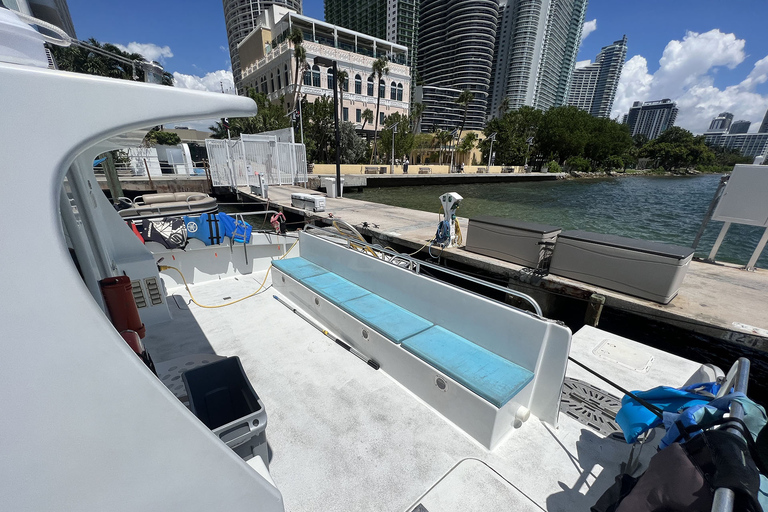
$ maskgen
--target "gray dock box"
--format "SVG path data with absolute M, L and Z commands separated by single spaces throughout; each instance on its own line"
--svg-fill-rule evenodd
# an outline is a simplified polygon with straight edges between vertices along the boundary
M 326 207 L 325 196 L 302 193 L 291 193 L 291 203 L 293 207 L 302 208 L 302 209 L 311 210 L 315 212 L 321 212 L 325 211 L 325 205 Z
M 466 249 L 471 252 L 489 256 L 531 268 L 537 268 L 544 254 L 544 242 L 554 242 L 561 229 L 553 226 L 504 218 L 487 216 L 480 216 L 469 220 L 467 236 Z
M 677 294 L 687 271 L 694 252 L 691 248 L 683 247 L 616 236 L 578 231 L 564 231 L 558 236 L 550 266 L 550 273 L 584 282 L 664 304 L 669 303 Z

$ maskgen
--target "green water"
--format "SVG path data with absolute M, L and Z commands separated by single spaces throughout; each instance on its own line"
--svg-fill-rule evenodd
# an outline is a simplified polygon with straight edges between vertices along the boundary
M 691 246 L 720 180 L 719 174 L 689 177 L 658 177 L 642 176 L 584 180 L 564 180 L 553 182 L 540 182 L 380 188 L 368 188 L 360 192 L 345 192 L 346 197 L 437 213 L 440 208 L 438 196 L 448 191 L 458 192 L 464 199 L 457 214 L 462 217 L 489 215 L 550 224 L 565 229 L 577 229 L 687 246 Z M 717 260 L 746 264 L 764 229 L 748 226 L 732 225 L 717 255 Z M 707 256 L 722 225 L 720 222 L 710 222 L 697 250 L 697 256 Z M 764 252 L 756 265 L 768 269 L 768 251 Z

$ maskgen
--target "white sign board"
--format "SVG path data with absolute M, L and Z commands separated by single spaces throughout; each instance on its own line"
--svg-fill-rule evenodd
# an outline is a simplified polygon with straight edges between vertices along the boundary
M 730 177 L 724 192 L 712 216 L 712 220 L 757 226 L 768 227 L 768 166 L 760 165 L 741 165 L 736 165 Z

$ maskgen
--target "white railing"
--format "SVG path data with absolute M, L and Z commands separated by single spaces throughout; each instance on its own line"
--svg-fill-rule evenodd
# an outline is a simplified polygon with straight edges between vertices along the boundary
M 276 137 L 265 137 L 273 140 L 222 140 L 206 139 L 206 146 L 209 159 L 211 178 L 214 186 L 223 187 L 240 187 L 258 183 L 256 179 L 257 174 L 264 175 L 269 185 L 289 185 L 308 182 L 305 146 L 301 144 L 286 142 L 277 142 Z

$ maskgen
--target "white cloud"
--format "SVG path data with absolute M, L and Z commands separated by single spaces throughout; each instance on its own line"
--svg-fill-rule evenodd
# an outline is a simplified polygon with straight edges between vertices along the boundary
M 165 59 L 173 57 L 173 54 L 169 46 L 165 46 L 161 47 L 152 43 L 144 43 L 132 42 L 127 45 L 115 44 L 118 48 L 129 53 L 137 53 L 142 55 L 147 61 L 157 61 L 165 65 Z
M 721 89 L 714 86 L 714 75 L 720 67 L 734 69 L 745 60 L 745 41 L 715 29 L 705 33 L 688 32 L 682 41 L 674 40 L 668 43 L 659 62 L 659 68 L 653 73 L 649 72 L 646 58 L 638 54 L 625 63 L 617 90 L 612 114 L 614 118 L 627 112 L 634 101 L 648 101 L 668 98 L 676 101 L 679 111 L 676 124 L 696 133 L 702 133 L 707 129 L 711 119 L 721 112 L 730 110 L 737 118 L 759 123 L 768 107 L 768 97 L 755 92 L 755 86 L 768 81 L 768 57 L 757 61 L 747 77 L 739 83 Z
M 581 39 L 582 42 L 593 32 L 597 29 L 597 19 L 592 19 L 594 20 L 584 22 L 582 30 Z
M 579 69 L 587 66 L 591 64 L 591 60 L 587 59 L 588 60 L 578 61 L 577 61 L 575 65 L 575 69 Z
M 204 91 L 221 92 L 223 87 L 225 93 L 230 94 L 235 94 L 233 75 L 231 70 L 218 70 L 202 76 L 184 74 L 177 72 L 173 72 L 174 84 L 177 87 Z M 204 119 L 201 120 L 185 122 L 184 125 L 197 130 L 208 131 L 208 127 L 220 119 Z
M 234 94 L 234 84 L 233 75 L 230 70 L 218 70 L 207 74 L 203 76 L 190 75 L 177 72 L 173 72 L 174 81 L 174 85 L 178 87 L 190 89 L 217 92 L 221 92 L 222 88 L 227 93 Z

